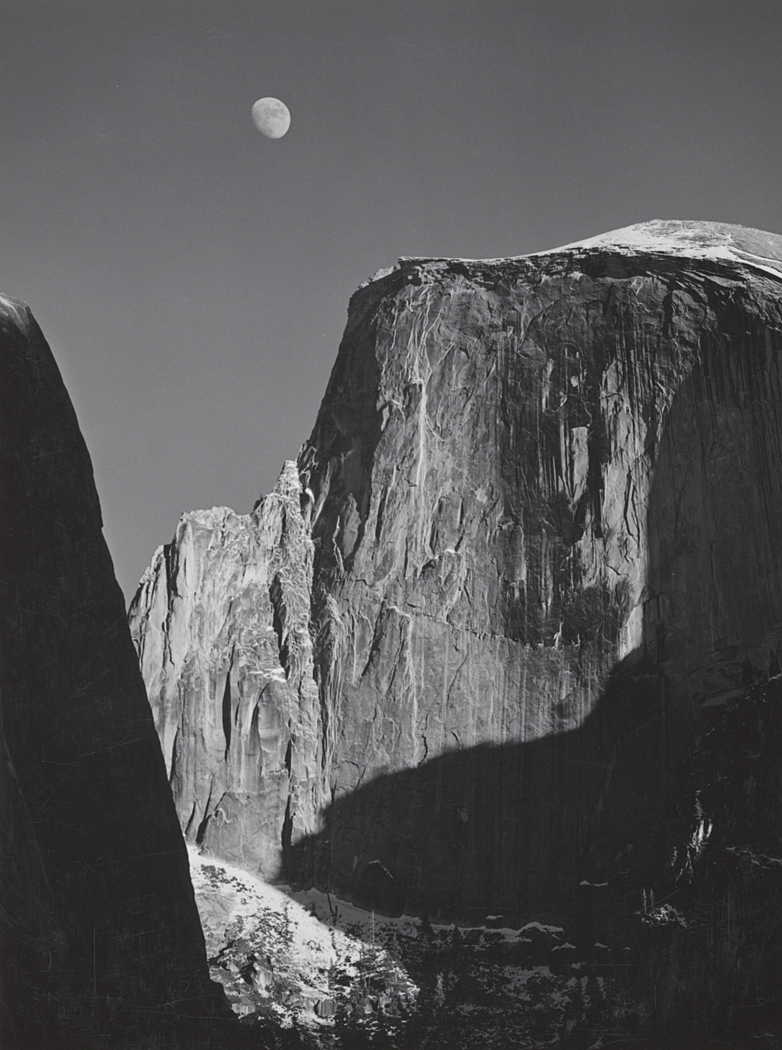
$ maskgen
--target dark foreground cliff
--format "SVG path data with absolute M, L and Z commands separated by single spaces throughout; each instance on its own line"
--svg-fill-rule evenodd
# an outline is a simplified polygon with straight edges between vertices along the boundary
M 182 824 L 189 839 L 262 875 L 335 888 L 386 911 L 415 910 L 428 917 L 556 916 L 588 936 L 609 924 L 617 937 L 634 936 L 637 1002 L 660 998 L 656 1022 L 719 1026 L 774 1015 L 780 928 L 761 920 L 776 913 L 779 807 L 755 803 L 779 790 L 779 721 L 766 716 L 757 744 L 763 774 L 730 761 L 727 796 L 714 801 L 729 746 L 710 752 L 714 724 L 738 705 L 752 734 L 776 701 L 773 687 L 760 705 L 745 690 L 777 673 L 782 633 L 782 237 L 719 224 L 652 223 L 538 256 L 498 261 L 406 260 L 359 289 L 313 435 L 271 493 L 246 517 L 223 509 L 184 516 L 173 543 L 159 551 L 136 596 L 131 621 Z M 728 893 L 717 874 L 744 865 Z M 741 940 L 744 980 L 730 978 Z M 679 923 L 676 908 L 687 899 L 693 915 Z
M 89 457 L 65 388 L 41 330 L 24 304 L 0 297 L 2 546 L 0 692 L 2 698 L 0 952 L 1 1039 L 4 1050 L 95 1048 L 131 1050 L 228 1046 L 236 1022 L 209 976 L 184 845 L 167 784 L 164 765 L 125 618 L 122 597 L 102 535 L 100 510 Z

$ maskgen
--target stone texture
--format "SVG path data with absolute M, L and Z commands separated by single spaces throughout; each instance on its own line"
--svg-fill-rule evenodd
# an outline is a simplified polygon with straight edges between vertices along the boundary
M 0 920 L 2 999 L 2 1045 L 12 1050 L 38 1048 L 214 1046 L 206 1019 L 225 1017 L 227 1008 L 208 978 L 203 939 L 189 879 L 186 852 L 167 785 L 164 766 L 124 615 L 123 600 L 102 535 L 100 511 L 90 461 L 69 399 L 48 345 L 27 307 L 0 297 L 0 357 L 2 361 L 2 439 L 0 477 L 3 502 L 0 687 L 2 723 L 0 778 L 2 869 Z
M 172 545 L 158 553 L 135 601 L 131 621 L 164 750 L 175 755 L 171 778 L 186 835 L 251 868 L 361 893 L 364 873 L 374 861 L 389 873 L 383 902 L 453 914 L 563 907 L 586 871 L 596 880 L 628 849 L 640 874 L 661 868 L 666 845 L 659 823 L 683 785 L 703 711 L 738 694 L 747 675 L 776 659 L 782 625 L 780 388 L 782 237 L 720 224 L 651 223 L 537 256 L 505 260 L 406 260 L 364 285 L 351 300 L 347 328 L 313 434 L 276 492 L 244 519 L 225 511 L 185 516 Z M 287 667 L 285 632 L 289 622 L 301 660 Z M 268 751 L 252 725 L 270 726 Z M 228 691 L 225 670 L 240 658 Z
M 290 841 L 294 811 L 300 827 L 316 828 L 322 765 L 318 697 L 309 627 L 313 545 L 300 513 L 300 480 L 294 463 L 286 465 L 274 491 L 258 504 L 251 515 L 239 516 L 224 507 L 183 516 L 172 544 L 158 550 L 140 585 L 129 614 L 144 676 L 147 683 L 179 816 L 186 837 L 222 857 L 273 877 L 279 869 L 283 845 Z

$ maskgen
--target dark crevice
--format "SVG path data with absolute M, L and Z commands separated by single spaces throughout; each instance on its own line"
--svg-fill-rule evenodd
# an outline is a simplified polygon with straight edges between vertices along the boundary
M 375 540 L 379 543 L 381 536 L 385 510 L 386 501 L 388 493 L 385 489 L 381 495 L 378 507 L 375 528 Z
M 204 815 L 199 824 L 196 835 L 196 845 L 200 845 L 203 843 L 206 831 L 210 818 L 209 808 L 211 801 L 211 787 L 204 811 Z
M 283 862 L 287 870 L 288 867 L 288 861 L 290 854 L 292 839 L 292 834 L 293 822 L 291 812 L 291 796 L 289 795 L 287 801 L 285 814 L 281 834 L 281 842 L 283 857 Z
M 170 768 L 169 777 L 169 784 L 174 785 L 177 773 L 177 746 L 179 738 L 179 730 L 177 729 L 172 747 Z
M 173 598 L 180 596 L 176 588 L 176 581 L 179 564 L 179 551 L 177 543 L 173 542 L 163 546 L 163 554 L 166 573 L 166 584 L 169 608 L 170 609 Z
M 269 593 L 273 614 L 273 628 L 277 636 L 280 662 L 287 676 L 289 672 L 289 651 L 287 641 L 286 619 L 287 611 L 285 603 L 280 575 L 276 573 L 269 587 Z
M 196 808 L 196 803 L 194 802 L 187 822 L 184 831 L 184 835 L 186 839 L 190 831 L 195 816 Z
M 603 538 L 602 514 L 604 497 L 604 482 L 601 465 L 605 458 L 605 441 L 602 433 L 593 431 L 588 436 L 587 444 L 588 452 L 587 490 L 590 495 L 590 500 L 594 517 L 593 529 L 595 538 Z
M 285 768 L 289 776 L 291 772 L 292 758 L 292 740 L 289 740 L 286 751 L 285 758 Z
M 200 846 L 203 842 L 210 817 L 208 813 L 205 814 L 199 825 L 196 835 L 196 845 Z
M 222 702 L 222 722 L 225 739 L 225 758 L 227 759 L 230 748 L 232 727 L 232 697 L 229 671 L 226 676 L 225 685 Z

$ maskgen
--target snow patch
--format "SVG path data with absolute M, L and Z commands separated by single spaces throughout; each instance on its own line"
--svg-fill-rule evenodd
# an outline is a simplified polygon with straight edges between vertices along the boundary
M 520 934 L 530 930 L 535 929 L 541 932 L 557 936 L 564 935 L 564 928 L 555 926 L 541 924 L 538 922 L 530 922 L 519 931 Z
M 243 1017 L 266 1009 L 282 1026 L 301 1025 L 311 1028 L 332 1026 L 340 989 L 333 984 L 336 973 L 348 988 L 372 959 L 383 967 L 395 989 L 394 996 L 407 1003 L 415 1001 L 419 989 L 381 947 L 376 948 L 321 920 L 314 912 L 280 888 L 269 884 L 230 864 L 200 854 L 194 846 L 188 846 L 191 875 L 213 978 L 220 981 L 235 1012 Z
M 543 252 L 534 253 L 532 257 L 605 248 L 635 253 L 664 253 L 672 256 L 744 264 L 763 271 L 778 279 L 782 276 L 782 237 L 752 229 L 728 224 L 679 220 L 652 220 L 605 233 Z

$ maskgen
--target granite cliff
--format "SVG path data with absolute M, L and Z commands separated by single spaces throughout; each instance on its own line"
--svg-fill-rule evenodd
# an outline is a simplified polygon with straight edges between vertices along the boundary
M 167 782 L 163 760 L 127 626 L 122 596 L 102 534 L 100 511 L 89 456 L 54 358 L 28 307 L 4 296 L 0 300 L 0 358 L 2 362 L 2 437 L 0 477 L 3 502 L 0 683 L 2 742 L 0 765 L 2 871 L 0 875 L 0 978 L 2 1045 L 10 1050 L 116 1047 L 205 1047 L 225 1044 L 235 1023 L 221 994 L 210 981 L 184 846 Z
M 353 296 L 340 351 L 311 437 L 270 494 L 244 517 L 224 508 L 185 514 L 172 543 L 157 551 L 131 607 L 130 621 L 186 838 L 262 876 L 336 889 L 384 910 L 477 919 L 488 914 L 569 917 L 585 943 L 610 936 L 635 945 L 635 1003 L 658 1005 L 657 1027 L 712 1029 L 774 1014 L 779 923 L 767 921 L 779 902 L 779 652 L 782 635 L 782 236 L 722 224 L 655 221 L 533 256 L 493 260 L 407 258 L 371 279 Z
M 570 909 L 585 922 L 578 885 L 613 883 L 636 889 L 684 884 L 715 823 L 702 806 L 697 755 L 715 712 L 731 710 L 754 680 L 777 673 L 782 629 L 782 237 L 723 224 L 656 221 L 535 256 L 498 260 L 405 259 L 365 284 L 351 300 L 346 331 L 313 433 L 274 491 L 244 517 L 223 509 L 184 515 L 173 542 L 158 551 L 131 608 L 131 626 L 186 837 L 260 874 L 337 887 L 379 907 L 466 916 Z
M 321 713 L 310 632 L 310 613 L 314 544 L 301 515 L 299 474 L 292 462 L 285 467 L 274 490 L 245 517 L 223 507 L 183 516 L 172 545 L 159 549 L 132 605 L 131 621 L 180 818 L 187 839 L 270 876 L 279 869 L 283 841 L 290 842 L 294 816 L 310 830 L 316 826 L 321 784 Z

